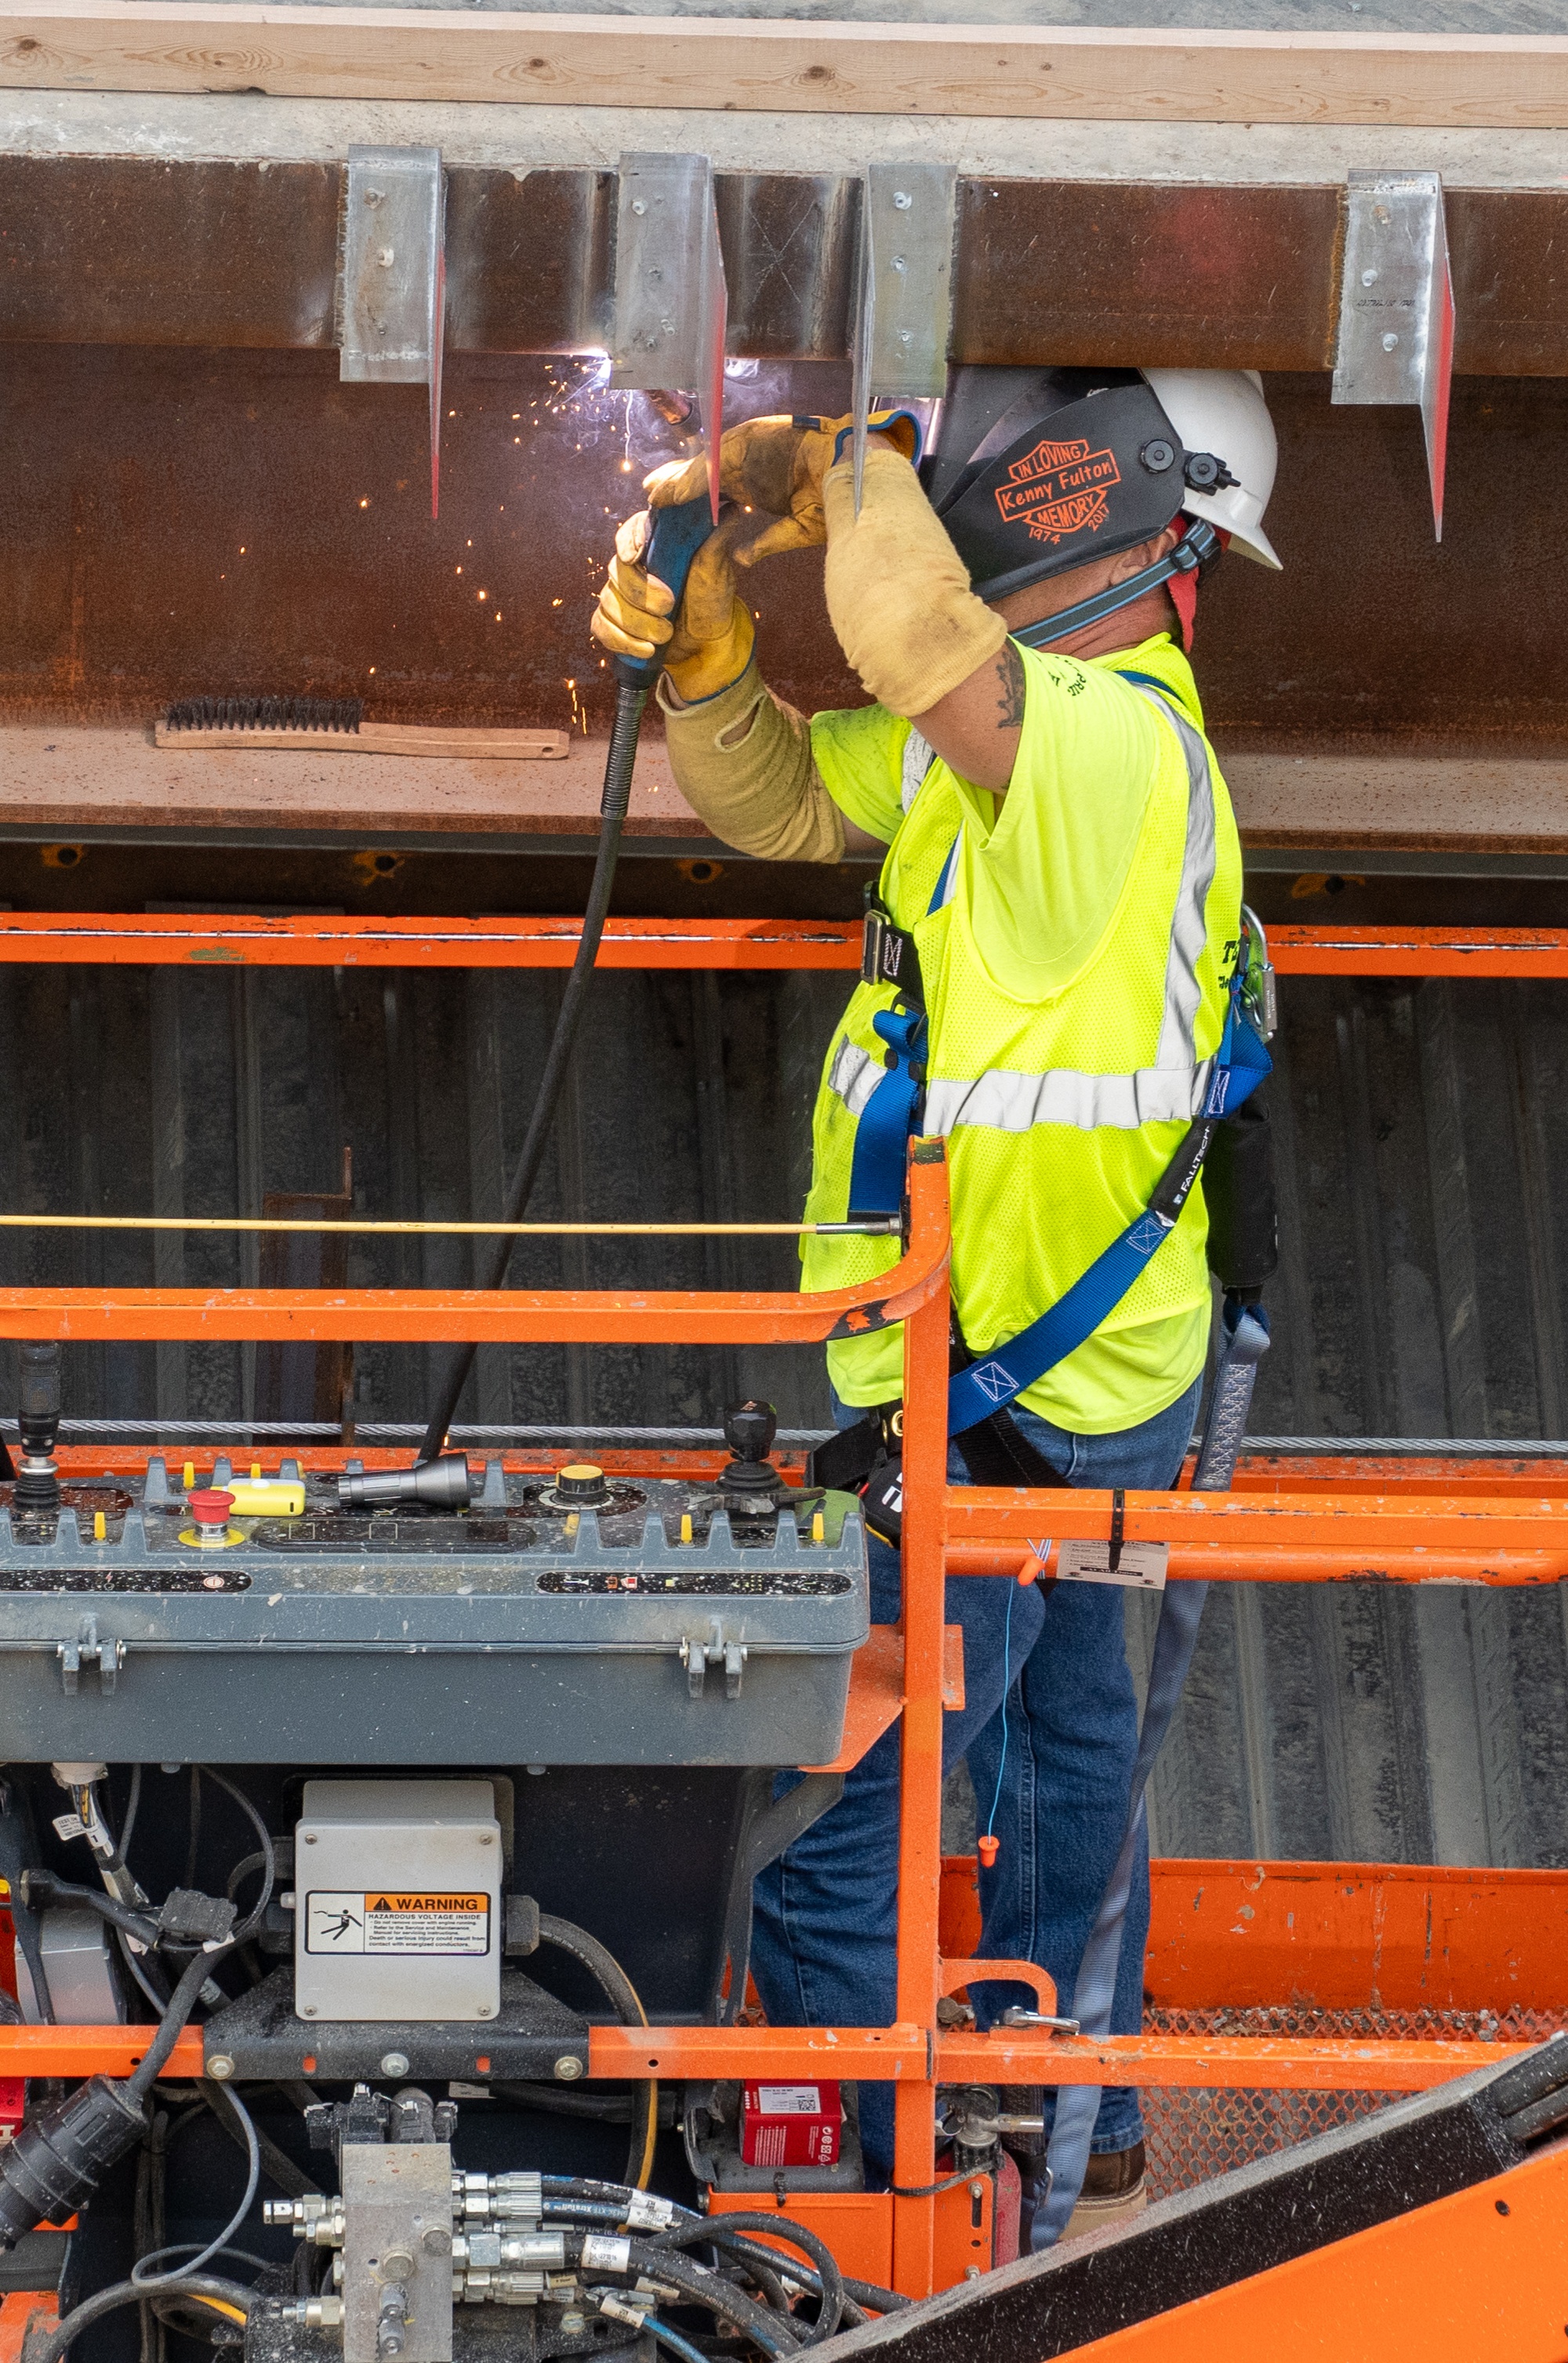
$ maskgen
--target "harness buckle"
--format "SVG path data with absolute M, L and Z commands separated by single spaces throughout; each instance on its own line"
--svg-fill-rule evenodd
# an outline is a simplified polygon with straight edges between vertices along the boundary
M 867 909 L 863 923 L 861 972 L 862 981 L 872 984 L 891 983 L 898 985 L 908 939 L 885 913 L 874 907 Z

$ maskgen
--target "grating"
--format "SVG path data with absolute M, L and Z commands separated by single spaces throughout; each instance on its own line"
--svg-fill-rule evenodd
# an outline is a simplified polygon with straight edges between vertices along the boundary
M 1407 2095 L 1396 2091 L 1146 2088 L 1141 2091 L 1151 2200 L 1168 2197 L 1372 2113 Z M 1568 2013 L 1512 2009 L 1497 2014 L 1437 2010 L 1396 2012 L 1262 2007 L 1208 2010 L 1148 2009 L 1144 2029 L 1151 2034 L 1355 2040 L 1474 2039 L 1481 2067 L 1492 2041 L 1542 2042 L 1568 2023 Z

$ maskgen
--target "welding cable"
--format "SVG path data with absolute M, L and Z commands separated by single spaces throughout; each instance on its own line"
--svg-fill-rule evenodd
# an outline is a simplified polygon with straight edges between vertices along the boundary
M 549 1139 L 585 1005 L 611 897 L 622 830 L 628 807 L 640 723 L 649 688 L 617 680 L 614 719 L 602 796 L 599 840 L 583 926 L 570 975 L 562 998 L 524 1143 L 508 1193 L 504 1217 L 507 1223 L 520 1223 L 529 1201 Z M 439 1459 L 476 1355 L 476 1341 L 461 1346 L 449 1366 L 417 1458 L 420 1462 Z M 504 1286 L 513 1253 L 513 1239 L 504 1237 L 475 1277 L 473 1286 L 493 1292 Z
M 795 2260 L 742 2235 L 763 2232 L 797 2249 L 815 2265 L 820 2309 L 806 2343 L 813 2345 L 832 2335 L 841 2317 L 845 2292 L 840 2270 L 830 2248 L 817 2234 L 789 2218 L 743 2211 L 699 2219 L 697 2226 L 677 2225 L 651 2236 L 650 2245 L 660 2251 L 680 2247 L 698 2239 L 732 2253 L 750 2265 L 762 2263 L 773 2273 L 795 2271 Z
M 679 2291 L 681 2300 L 699 2304 L 721 2319 L 731 2323 L 776 2363 L 797 2353 L 800 2344 L 792 2317 L 778 2315 L 720 2276 L 676 2251 L 658 2249 L 641 2238 L 626 2237 L 626 2272 L 646 2275 Z M 573 2269 L 580 2263 L 584 2241 L 598 2236 L 588 2233 L 575 2237 L 568 2233 L 565 2239 L 566 2263 Z M 602 2258 L 596 2259 L 595 2269 L 608 2269 Z
M 119 2306 L 141 2302 L 150 2294 L 149 2284 L 128 2280 L 106 2287 L 81 2303 L 61 2320 L 30 2357 L 30 2363 L 61 2363 L 69 2346 L 82 2331 Z M 235 2321 L 247 2321 L 255 2293 L 241 2284 L 216 2276 L 183 2273 L 156 2285 L 159 2297 L 179 2296 L 199 2301 Z
M 647 2028 L 649 2023 L 639 1997 L 622 1967 L 598 1940 L 572 1922 L 542 1913 L 539 1919 L 539 1939 L 569 1953 L 588 1969 L 624 2025 Z M 628 2161 L 628 2184 L 639 2191 L 646 2190 L 652 2169 L 658 2129 L 658 2081 L 651 2080 L 633 2085 L 635 2096 Z

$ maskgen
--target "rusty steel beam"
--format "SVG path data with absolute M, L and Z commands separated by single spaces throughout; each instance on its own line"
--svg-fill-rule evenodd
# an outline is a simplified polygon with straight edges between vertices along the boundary
M 1338 309 L 1343 193 L 1335 183 L 1236 185 L 967 178 L 959 183 L 952 358 L 965 361 L 1233 366 L 1321 372 L 1331 367 Z M 331 162 L 17 156 L 0 157 L 0 340 L 330 349 L 342 167 Z M 448 167 L 449 349 L 477 352 L 566 352 L 607 342 L 613 276 L 615 174 L 601 169 L 508 170 L 457 164 Z M 764 359 L 842 359 L 848 348 L 859 222 L 859 175 L 719 172 L 715 186 L 730 298 L 730 350 Z M 1568 191 L 1457 191 L 1447 196 L 1462 374 L 1549 375 L 1568 373 Z

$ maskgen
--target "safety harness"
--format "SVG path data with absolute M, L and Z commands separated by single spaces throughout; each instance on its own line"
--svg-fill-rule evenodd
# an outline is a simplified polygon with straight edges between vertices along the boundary
M 1272 1061 L 1249 1011 L 1265 1024 L 1267 959 L 1256 922 L 1244 913 L 1220 1044 L 1212 1062 L 1203 1103 L 1141 1212 L 1061 1297 L 1013 1339 L 977 1357 L 970 1350 L 953 1316 L 948 1426 L 973 1483 L 1056 1486 L 1065 1481 L 1020 1431 L 1006 1409 L 1017 1397 L 1084 1343 L 1105 1322 L 1175 1227 L 1221 1122 L 1237 1111 L 1271 1070 Z M 924 985 L 914 936 L 900 928 L 873 890 L 868 895 L 861 974 L 866 982 L 895 986 L 895 1007 L 874 1014 L 872 1026 L 886 1046 L 885 1071 L 860 1114 L 852 1156 L 849 1211 L 851 1217 L 895 1213 L 903 1203 L 907 1145 L 923 1119 L 929 1030 Z M 814 1453 L 809 1482 L 865 1492 L 867 1523 L 873 1532 L 896 1544 L 902 1517 L 901 1404 L 896 1401 L 875 1407 Z M 955 838 L 928 906 L 928 916 L 951 897 L 961 838 Z M 1174 716 L 1165 685 L 1148 674 L 1126 671 L 1119 675 Z

